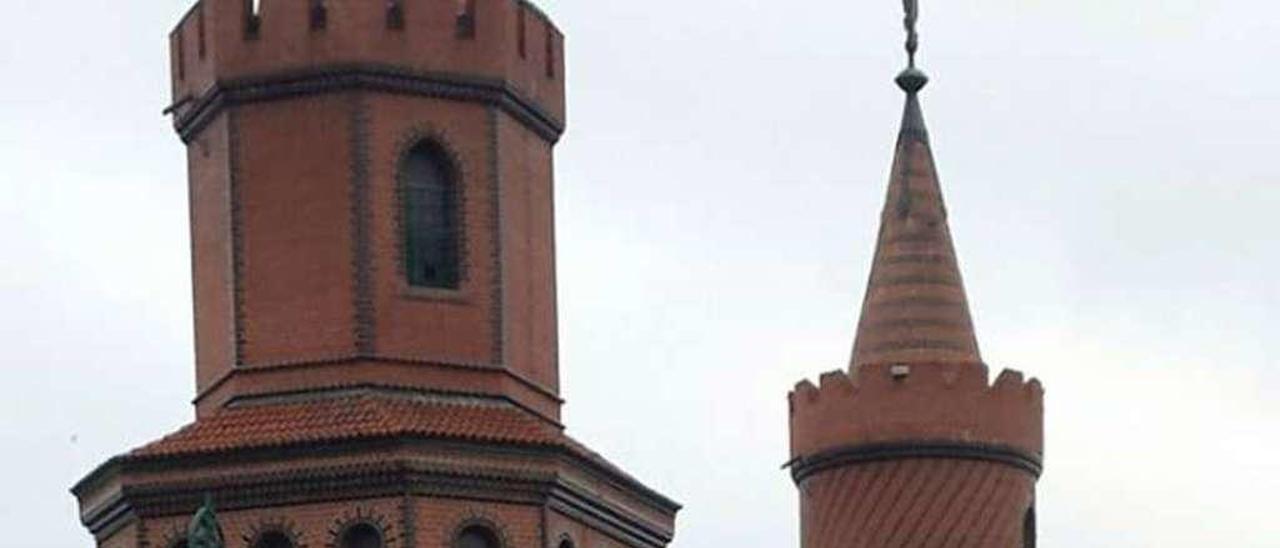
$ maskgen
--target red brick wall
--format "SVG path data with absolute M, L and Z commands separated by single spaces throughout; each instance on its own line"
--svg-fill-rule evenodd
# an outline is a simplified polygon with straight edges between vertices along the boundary
M 405 24 L 402 30 L 386 29 L 386 3 L 357 0 L 329 0 L 328 24 L 324 30 L 310 31 L 306 3 L 295 0 L 262 0 L 259 37 L 245 40 L 243 0 L 202 0 L 174 30 L 171 39 L 174 99 L 203 94 L 216 79 L 224 80 L 331 65 L 366 63 L 397 66 L 418 72 L 466 74 L 506 80 L 557 118 L 564 120 L 563 38 L 550 22 L 523 2 L 515 0 L 476 0 L 475 38 L 459 39 L 456 28 L 459 0 L 437 0 L 405 2 Z M 527 56 L 518 55 L 518 10 L 526 10 Z M 552 54 L 557 62 L 554 76 L 549 77 L 545 71 L 548 29 L 552 40 Z M 206 56 L 199 58 L 200 14 L 204 13 Z M 178 78 L 180 64 L 184 78 Z
M 570 533 L 578 548 L 623 548 L 622 544 L 594 530 L 554 513 L 549 516 L 544 536 L 543 510 L 540 506 L 510 504 L 447 498 L 416 497 L 411 499 L 415 545 L 419 548 L 451 548 L 453 539 L 463 526 L 476 523 L 490 526 L 503 539 L 505 548 L 539 548 L 559 546 L 560 533 Z M 344 525 L 364 519 L 377 524 L 387 532 L 387 548 L 400 548 L 407 545 L 403 524 L 405 498 L 385 498 L 372 500 L 350 501 L 251 510 L 221 511 L 217 514 L 229 548 L 245 548 L 258 532 L 283 525 L 285 530 L 297 535 L 298 545 L 319 548 L 333 545 L 336 535 Z M 145 539 L 154 548 L 167 548 L 167 544 L 180 536 L 189 522 L 190 515 L 145 519 Z M 130 525 L 111 538 L 112 547 L 133 548 L 137 546 L 137 527 Z
M 202 392 L 227 373 L 235 358 L 232 209 L 229 175 L 234 165 L 240 224 L 240 317 L 245 364 L 252 366 L 311 362 L 351 357 L 356 351 L 356 299 L 353 233 L 353 145 L 362 140 L 368 156 L 367 186 L 373 353 L 381 357 L 483 366 L 500 364 L 545 390 L 558 391 L 552 145 L 497 109 L 471 103 L 373 93 L 321 95 L 240 106 L 219 118 L 191 146 L 199 353 L 198 368 Z M 403 272 L 399 163 L 406 149 L 425 137 L 444 147 L 456 164 L 461 201 L 463 279 L 459 291 L 410 288 Z M 224 137 L 235 142 L 236 159 L 218 145 Z M 233 393 L 253 388 L 249 382 L 222 385 Z M 367 120 L 361 129 L 351 126 L 358 114 Z M 500 247 L 502 268 L 496 272 L 495 256 Z M 213 143 L 206 158 L 204 141 Z
M 480 103 L 361 91 L 349 91 L 228 106 L 195 136 L 190 146 L 196 278 L 198 383 L 201 394 L 218 389 L 217 401 L 252 388 L 250 381 L 223 383 L 238 357 L 246 366 L 277 365 L 351 359 L 358 351 L 394 359 L 480 366 L 502 365 L 523 380 L 551 393 L 541 396 L 554 404 L 558 385 L 554 244 L 552 144 L 500 109 Z M 227 30 L 231 15 L 241 9 L 225 0 L 206 0 L 185 18 L 173 38 L 185 45 L 173 51 L 184 68 L 174 87 L 181 96 L 195 97 L 214 81 L 346 59 L 349 54 L 387 66 L 454 68 L 458 74 L 500 74 L 554 117 L 564 113 L 560 35 L 527 5 L 509 0 L 481 0 L 477 5 L 480 28 L 475 42 L 436 36 L 454 25 L 452 17 L 424 17 L 425 13 L 452 12 L 453 2 L 407 3 L 406 30 L 381 29 L 381 3 L 331 2 L 328 28 L 312 33 L 283 2 L 263 1 L 262 36 L 245 43 L 237 18 L 234 33 Z M 402 153 L 419 137 L 431 138 L 448 150 L 456 162 L 462 191 L 463 279 L 459 291 L 426 291 L 408 287 L 402 268 L 402 235 L 397 176 Z M 366 184 L 368 207 L 362 213 L 370 244 L 367 265 L 356 265 L 353 180 Z M 364 266 L 370 274 L 369 327 L 361 323 L 356 284 Z M 516 54 L 516 9 L 527 10 L 526 57 Z M 445 54 L 427 59 L 407 46 L 419 42 Z M 200 17 L 204 17 L 205 58 L 195 56 Z M 554 77 L 546 74 L 548 54 L 556 59 Z M 369 334 L 371 346 L 361 346 L 360 334 Z M 358 42 L 351 52 L 334 45 Z M 391 33 L 371 41 L 365 33 Z
M 1021 548 L 1023 518 L 1033 503 L 1035 478 L 1026 472 L 1007 466 L 982 461 L 917 459 L 871 463 L 842 468 L 814 475 L 800 484 L 803 548 L 880 548 L 892 546 L 906 546 L 914 548 Z
M 348 99 L 339 94 L 241 106 L 233 115 L 238 118 L 240 149 L 239 191 L 243 210 L 243 311 L 246 361 L 250 363 L 314 360 L 349 355 L 354 350 L 352 252 L 350 234 L 351 155 L 349 126 L 351 117 Z
M 627 548 L 625 544 L 619 542 L 612 537 L 596 529 L 551 510 L 548 514 L 547 543 L 548 548 L 558 548 L 563 540 L 567 538 L 573 543 L 574 548 Z
M 1038 381 L 1025 381 L 1020 373 L 1006 371 L 990 384 L 983 364 L 911 364 L 902 377 L 895 377 L 892 366 L 864 365 L 851 374 L 836 372 L 824 375 L 819 386 L 803 382 L 791 396 L 792 455 L 803 467 L 805 461 L 835 451 L 890 445 L 951 444 L 1014 451 L 1030 461 L 1038 461 L 1043 453 L 1043 392 Z M 1035 474 L 1012 464 L 972 457 L 943 459 L 904 455 L 888 460 L 846 464 L 805 477 L 800 481 L 803 548 L 942 547 L 1015 548 L 1021 545 L 1023 517 L 1034 501 Z
M 196 340 L 197 386 L 201 391 L 230 370 L 235 360 L 234 351 L 235 336 L 234 327 L 231 215 L 227 118 L 220 117 L 187 149 L 190 184 L 190 208 L 193 263 L 193 281 Z
M 510 366 L 543 387 L 558 391 L 559 385 L 556 349 L 558 344 L 556 312 L 555 253 L 552 153 L 551 145 L 506 115 L 501 115 L 497 128 L 501 154 L 503 254 L 504 274 L 505 334 L 507 361 Z
M 834 372 L 823 375 L 819 387 L 805 381 L 790 395 L 792 457 L 807 457 L 830 449 L 857 444 L 921 441 L 948 441 L 1014 447 L 1034 457 L 1043 453 L 1043 390 L 1038 380 L 1026 381 L 1021 373 L 1005 370 L 989 385 L 986 366 L 981 364 L 912 364 L 906 377 L 895 379 L 890 365 L 865 366 L 852 373 Z
M 121 528 L 105 538 L 98 540 L 97 545 L 100 548 L 137 548 L 138 542 L 138 530 L 139 526 L 136 522 Z M 156 548 L 167 548 L 158 546 Z
M 493 351 L 493 282 L 494 226 L 487 110 L 486 106 L 428 99 L 368 94 L 371 204 L 374 267 L 377 350 L 382 355 L 459 363 L 482 364 L 498 363 Z M 452 155 L 460 180 L 461 202 L 463 279 L 459 292 L 410 288 L 402 268 L 402 232 L 398 216 L 401 210 L 396 181 L 402 154 L 419 137 L 431 138 Z
M 454 537 L 463 524 L 475 522 L 493 526 L 504 541 L 504 545 L 513 548 L 542 548 L 542 509 L 538 506 L 495 503 L 455 499 L 431 498 L 420 498 L 415 501 L 417 521 L 417 547 L 422 548 L 450 548 Z
M 298 546 L 321 548 L 335 545 L 334 540 L 343 526 L 358 521 L 368 521 L 387 533 L 387 548 L 400 548 L 405 545 L 402 538 L 402 498 L 377 499 L 246 510 L 218 511 L 218 518 L 224 534 L 227 548 L 247 547 L 257 533 L 265 529 L 281 526 L 291 534 L 297 534 Z M 191 516 L 174 516 L 146 520 L 147 539 L 153 548 L 168 548 L 165 543 L 171 541 L 185 529 Z

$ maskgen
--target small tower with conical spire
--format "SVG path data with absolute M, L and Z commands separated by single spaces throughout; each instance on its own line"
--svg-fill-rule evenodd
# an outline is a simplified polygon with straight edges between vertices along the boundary
M 790 395 L 791 471 L 800 491 L 802 548 L 964 547 L 979 548 L 1026 548 L 1035 546 L 1035 485 L 1043 466 L 1043 390 L 1038 380 L 1025 381 L 1020 372 L 1005 370 L 992 383 L 981 359 L 919 99 L 928 79 L 915 65 L 917 0 L 906 0 L 909 65 L 895 80 L 907 97 L 874 259 L 858 326 L 849 370 L 824 374 L 818 385 L 802 381 Z

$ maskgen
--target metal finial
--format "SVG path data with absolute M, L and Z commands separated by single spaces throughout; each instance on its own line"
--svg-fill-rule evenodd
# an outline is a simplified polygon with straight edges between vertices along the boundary
M 909 67 L 913 68 L 916 66 L 915 61 L 915 57 L 919 44 L 919 38 L 917 30 L 917 24 L 919 16 L 919 5 L 918 0 L 903 0 L 905 13 L 904 25 L 907 33 L 906 49 L 909 57 Z
M 919 17 L 919 0 L 903 0 L 905 15 L 904 24 L 907 34 L 907 38 L 905 46 L 908 54 L 908 67 L 896 77 L 896 81 L 900 88 L 910 94 L 918 93 L 928 82 L 928 78 L 923 72 L 916 68 L 916 55 L 919 45 L 919 36 L 917 30 L 917 24 Z

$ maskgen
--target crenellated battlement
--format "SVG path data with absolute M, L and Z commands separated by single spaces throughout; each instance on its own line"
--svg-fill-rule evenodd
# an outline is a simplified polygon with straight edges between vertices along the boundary
M 188 12 L 170 35 L 174 109 L 179 123 L 223 87 L 281 79 L 295 82 L 313 74 L 331 77 L 336 73 L 382 74 L 399 79 L 422 79 L 425 87 L 438 80 L 441 87 L 473 86 L 484 92 L 508 94 L 557 129 L 564 121 L 563 35 L 543 12 L 524 0 L 201 0 Z
M 817 385 L 807 380 L 799 383 L 789 396 L 793 458 L 800 459 L 847 447 L 887 444 L 955 443 L 1011 448 L 1036 457 L 1043 453 L 1043 388 L 1038 380 L 1027 381 L 1019 371 L 1005 370 L 992 382 L 988 382 L 988 368 L 982 364 L 914 364 L 910 365 L 868 365 L 849 373 L 838 371 L 822 375 Z

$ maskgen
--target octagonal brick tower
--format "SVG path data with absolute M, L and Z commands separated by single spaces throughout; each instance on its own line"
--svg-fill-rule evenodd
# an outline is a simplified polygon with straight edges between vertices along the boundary
M 553 148 L 565 127 L 563 37 L 547 16 L 523 0 L 201 0 L 185 15 L 170 36 L 174 125 L 188 152 L 195 308 L 196 421 L 178 432 L 105 463 L 75 487 L 83 520 L 101 547 L 181 547 L 182 527 L 206 494 L 212 495 L 232 546 L 343 546 L 451 546 L 479 539 L 499 547 L 662 547 L 672 540 L 676 505 L 565 435 L 560 420 L 553 217 Z
M 802 381 L 790 395 L 791 470 L 801 496 L 802 548 L 1031 548 L 1035 542 L 1035 485 L 1041 472 L 1043 453 L 1043 391 L 1038 380 L 1025 381 L 1021 373 L 1006 370 L 990 383 L 987 366 L 981 360 L 918 96 L 928 79 L 912 65 L 897 81 L 907 94 L 872 270 L 858 326 L 850 370 L 824 374 L 818 385 Z

